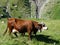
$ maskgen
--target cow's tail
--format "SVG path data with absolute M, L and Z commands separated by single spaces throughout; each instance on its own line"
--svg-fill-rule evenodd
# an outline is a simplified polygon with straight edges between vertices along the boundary
M 3 37 L 5 35 L 8 29 L 8 25 L 4 33 L 3 32 Z

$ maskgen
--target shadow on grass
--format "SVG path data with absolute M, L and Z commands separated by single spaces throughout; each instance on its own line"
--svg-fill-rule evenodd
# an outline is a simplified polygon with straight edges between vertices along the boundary
M 51 36 L 43 35 L 35 35 L 37 36 L 32 36 L 32 40 L 34 38 L 38 41 L 40 41 L 48 43 L 58 43 L 60 42 L 54 39 L 50 39 L 49 37 Z
M 52 44 L 56 43 L 54 44 L 60 44 L 59 40 L 57 40 L 50 38 L 48 38 L 52 36 L 44 35 L 35 35 L 37 36 L 32 35 L 32 39 L 36 39 L 38 41 L 48 43 L 54 43 Z M 25 37 L 28 37 L 28 35 L 25 35 Z M 22 35 L 22 37 L 23 37 L 23 36 Z M 15 36 L 15 38 L 16 38 L 16 37 Z
M 52 39 L 48 38 L 52 36 L 43 35 L 39 35 L 33 36 L 32 34 L 32 39 L 37 39 L 35 40 L 47 43 L 57 43 L 58 45 L 59 41 L 54 39 Z M 25 36 L 27 36 L 26 34 Z

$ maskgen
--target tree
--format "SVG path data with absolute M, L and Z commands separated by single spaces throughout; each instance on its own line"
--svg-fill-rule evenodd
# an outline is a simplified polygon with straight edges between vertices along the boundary
M 9 18 L 10 16 L 11 18 L 10 9 L 10 4 L 9 0 L 7 0 L 6 5 L 6 12 Z
M 18 0 L 17 5 L 17 7 L 18 11 L 22 14 L 20 14 L 22 18 L 30 18 L 31 16 L 31 9 L 30 5 L 29 0 Z
M 38 10 L 39 12 L 38 4 L 38 0 L 32 0 L 35 2 L 36 8 L 36 18 L 39 18 L 39 15 Z
M 35 2 L 36 8 L 36 18 L 41 18 L 41 14 L 39 13 L 41 13 L 41 9 L 44 7 L 48 0 L 32 0 Z

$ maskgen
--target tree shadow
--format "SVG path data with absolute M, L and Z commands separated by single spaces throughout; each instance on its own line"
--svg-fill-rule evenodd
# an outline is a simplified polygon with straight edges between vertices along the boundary
M 32 40 L 34 37 L 37 41 L 41 41 L 47 43 L 59 43 L 59 41 L 54 39 L 52 39 L 48 38 L 52 36 L 42 35 L 35 35 L 37 36 L 32 36 Z

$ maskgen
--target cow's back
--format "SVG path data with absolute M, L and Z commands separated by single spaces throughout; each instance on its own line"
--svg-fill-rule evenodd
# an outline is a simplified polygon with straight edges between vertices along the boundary
M 15 21 L 14 28 L 19 31 L 21 32 L 22 31 L 26 32 L 27 31 L 31 31 L 33 27 L 32 24 L 33 26 L 33 24 L 31 20 L 27 20 L 15 19 Z

